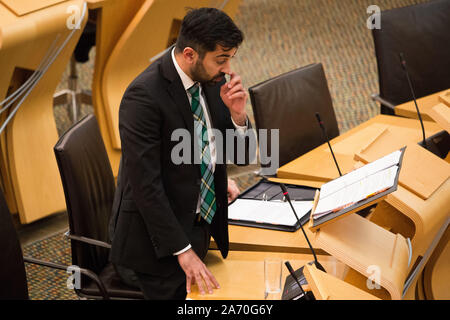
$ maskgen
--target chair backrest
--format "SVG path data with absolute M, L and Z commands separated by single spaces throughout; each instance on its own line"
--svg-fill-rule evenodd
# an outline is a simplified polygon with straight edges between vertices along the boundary
M 439 0 L 390 10 L 381 12 L 380 29 L 372 29 L 378 68 L 380 96 L 396 105 L 412 100 L 412 95 L 408 85 L 407 79 L 400 63 L 399 53 L 403 53 L 406 63 L 417 98 L 450 88 L 450 0 Z M 388 114 L 393 112 L 383 106 L 380 112 Z
M 339 130 L 327 82 L 322 64 L 318 63 L 309 65 L 280 75 L 249 88 L 250 97 L 259 139 L 259 129 L 275 129 L 279 129 L 279 165 L 282 166 L 325 142 L 324 137 L 314 113 L 319 113 L 330 139 L 339 135 Z M 270 143 L 268 143 L 268 155 L 271 153 Z M 268 137 L 270 137 L 270 130 L 268 130 Z
M 83 236 L 109 243 L 108 234 L 108 223 L 111 212 L 115 189 L 115 183 L 111 167 L 95 116 L 91 114 L 85 117 L 75 124 L 61 136 L 54 148 L 64 190 L 71 234 L 78 236 Z M 72 264 L 98 272 L 108 263 L 108 249 L 72 240 Z
M 14 227 L 9 209 L 8 208 L 2 192 L 0 190 L 0 300 L 13 299 L 29 299 L 25 267 L 21 248 L 17 233 Z

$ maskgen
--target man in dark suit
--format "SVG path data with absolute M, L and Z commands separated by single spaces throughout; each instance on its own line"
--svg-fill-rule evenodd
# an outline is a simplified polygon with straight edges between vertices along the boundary
M 243 39 L 242 33 L 224 12 L 212 8 L 193 9 L 184 17 L 176 46 L 151 65 L 132 82 L 124 94 L 119 111 L 119 128 L 122 146 L 122 157 L 111 222 L 111 236 L 112 240 L 111 259 L 117 270 L 130 270 L 135 273 L 137 282 L 147 299 L 184 299 L 190 291 L 192 283 L 197 283 L 201 293 L 211 292 L 220 285 L 202 261 L 209 247 L 210 236 L 213 236 L 224 258 L 228 252 L 228 193 L 233 199 L 238 193 L 237 187 L 228 185 L 226 162 L 218 158 L 218 154 L 226 154 L 227 137 L 225 133 L 227 129 L 237 130 L 236 139 L 244 139 L 250 126 L 245 109 L 247 94 L 242 85 L 241 78 L 231 70 L 230 61 Z M 190 161 L 179 161 L 173 151 L 178 142 L 173 139 L 174 132 L 181 129 L 188 133 L 190 140 L 188 149 L 181 152 L 191 153 Z M 234 150 L 238 153 L 244 151 L 249 162 L 247 143 L 245 150 Z M 226 83 L 225 75 L 229 75 L 230 80 Z

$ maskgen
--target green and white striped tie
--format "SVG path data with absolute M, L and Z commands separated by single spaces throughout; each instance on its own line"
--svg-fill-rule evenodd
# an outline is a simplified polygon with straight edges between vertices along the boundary
M 201 172 L 200 199 L 200 215 L 210 224 L 216 211 L 216 201 L 214 181 L 214 175 L 212 169 L 211 157 L 210 153 L 206 121 L 200 101 L 199 92 L 199 84 L 197 83 L 188 89 L 188 90 L 192 97 L 191 104 L 191 109 L 194 119 L 194 129 L 197 136 L 199 148 L 201 152 L 200 158 L 201 162 L 200 166 Z

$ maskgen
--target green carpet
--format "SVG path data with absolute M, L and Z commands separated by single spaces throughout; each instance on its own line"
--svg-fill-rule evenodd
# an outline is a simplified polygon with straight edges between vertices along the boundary
M 370 100 L 370 94 L 378 92 L 377 70 L 371 31 L 366 28 L 367 8 L 374 1 L 368 0 L 242 0 L 235 22 L 244 32 L 245 40 L 233 61 L 233 68 L 242 77 L 245 88 L 270 78 L 299 67 L 318 62 L 323 63 L 341 134 L 379 113 L 379 106 Z M 42 267 L 27 265 L 27 272 L 31 299 L 76 299 L 74 292 L 66 288 L 67 274 L 62 271 L 56 271 Z M 70 265 L 70 243 L 59 234 L 44 240 L 38 241 L 24 248 L 25 254 Z M 95 52 L 94 48 L 87 63 L 78 65 L 79 79 L 78 85 L 82 89 L 91 89 Z M 54 111 L 58 132 L 62 133 L 71 126 L 67 107 L 63 106 L 55 106 Z M 423 2 L 418 0 L 377 0 L 377 5 L 383 10 Z M 256 182 L 257 178 L 250 174 L 238 177 L 238 184 L 242 190 Z M 62 77 L 58 91 L 67 87 L 67 78 L 69 73 L 68 69 Z M 83 105 L 80 111 L 80 117 L 93 111 L 92 107 Z M 253 117 L 250 102 L 247 103 L 247 112 L 253 122 Z

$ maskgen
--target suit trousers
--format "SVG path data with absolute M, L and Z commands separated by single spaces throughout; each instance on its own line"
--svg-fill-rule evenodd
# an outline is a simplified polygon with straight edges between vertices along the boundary
M 124 283 L 141 289 L 144 295 L 145 299 L 152 300 L 184 300 L 187 294 L 186 289 L 186 276 L 179 264 L 176 256 L 174 256 L 173 261 L 177 266 L 174 273 L 166 276 L 153 275 L 139 272 L 119 266 L 115 266 L 117 271 Z M 205 258 L 210 244 L 210 226 L 202 217 L 200 220 L 196 220 L 193 228 L 191 232 L 188 236 L 191 242 L 192 249 L 193 249 L 202 261 Z

